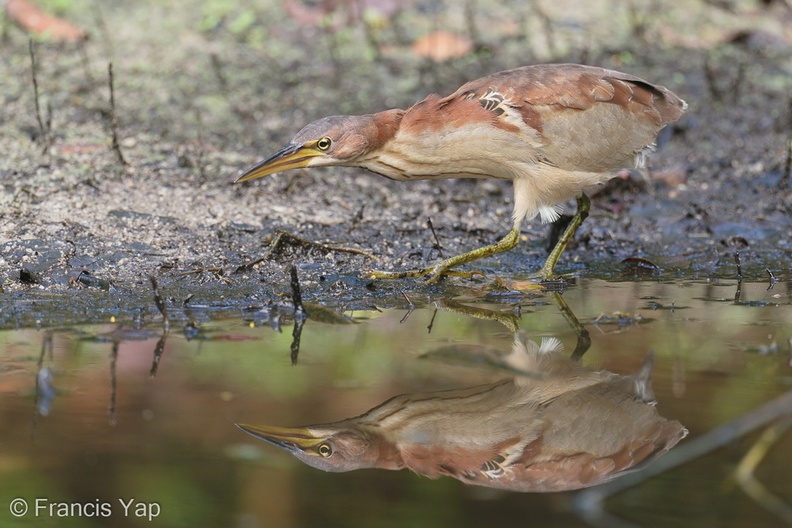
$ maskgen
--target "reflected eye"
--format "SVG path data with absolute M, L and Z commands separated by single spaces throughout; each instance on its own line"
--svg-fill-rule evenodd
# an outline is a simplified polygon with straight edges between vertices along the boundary
M 332 455 L 333 451 L 330 445 L 328 444 L 321 444 L 318 448 L 318 453 L 323 457 L 329 457 Z
M 325 151 L 329 149 L 332 143 L 331 139 L 327 137 L 326 137 L 317 141 L 316 146 L 319 150 Z

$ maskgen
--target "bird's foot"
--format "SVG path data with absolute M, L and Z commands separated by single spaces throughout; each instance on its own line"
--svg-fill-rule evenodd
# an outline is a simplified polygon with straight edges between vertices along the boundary
M 480 271 L 458 271 L 454 268 L 482 258 L 491 256 L 511 249 L 519 242 L 519 234 L 520 222 L 517 221 L 511 231 L 504 238 L 493 244 L 469 251 L 465 253 L 447 258 L 429 267 L 401 272 L 382 272 L 374 271 L 367 274 L 364 278 L 385 279 L 397 279 L 425 277 L 426 282 L 430 284 L 436 282 L 443 276 L 455 276 L 465 278 L 471 278 L 476 275 L 486 276 Z

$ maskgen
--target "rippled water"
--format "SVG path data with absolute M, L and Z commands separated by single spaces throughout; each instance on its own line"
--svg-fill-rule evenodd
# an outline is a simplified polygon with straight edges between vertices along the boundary
M 435 309 L 355 311 L 331 318 L 312 315 L 303 326 L 298 351 L 289 318 L 279 332 L 252 313 L 181 329 L 174 325 L 166 336 L 156 323 L 135 329 L 117 324 L 0 332 L 0 526 L 434 526 L 786 526 L 792 523 L 792 417 L 792 289 L 789 284 L 674 282 L 613 283 L 586 281 L 560 295 L 536 292 L 504 296 L 503 303 L 482 302 L 480 298 L 437 300 Z M 401 440 L 429 447 L 414 468 L 439 468 L 474 460 L 459 480 L 445 475 L 433 480 L 406 470 L 369 469 L 331 474 L 309 466 L 285 450 L 243 433 L 234 423 L 292 427 L 336 422 L 358 416 L 400 394 L 413 395 L 396 401 L 400 415 L 424 416 L 411 401 L 433 402 L 448 389 L 462 404 L 446 399 L 422 425 L 411 426 Z M 572 491 L 536 493 L 504 490 L 510 457 L 478 459 L 474 456 L 448 457 L 470 437 L 483 438 L 500 427 L 510 437 L 534 434 L 533 450 L 556 455 L 545 471 L 557 476 L 571 464 L 588 467 L 588 478 L 614 470 L 616 478 L 603 485 Z M 479 415 L 454 418 L 473 392 L 492 393 L 487 387 L 507 387 L 519 402 L 499 396 Z M 634 454 L 611 467 L 603 455 L 582 461 L 582 452 L 608 450 L 604 443 Z M 651 392 L 640 392 L 638 371 L 652 352 Z M 497 421 L 503 405 L 519 407 L 542 400 L 529 411 L 515 412 L 506 423 Z M 662 442 L 657 423 L 675 424 L 676 438 Z M 655 456 L 643 471 L 618 474 Z M 426 432 L 442 421 L 445 436 Z M 517 418 L 534 425 L 514 428 Z M 603 387 L 591 393 L 581 385 Z M 643 448 L 648 437 L 656 447 Z

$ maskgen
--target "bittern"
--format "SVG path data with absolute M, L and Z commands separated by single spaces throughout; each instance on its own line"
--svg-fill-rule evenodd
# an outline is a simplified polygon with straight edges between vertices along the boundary
M 364 468 L 407 469 L 431 478 L 447 475 L 469 484 L 527 492 L 544 492 L 577 489 L 605 482 L 647 464 L 673 447 L 688 432 L 679 422 L 666 420 L 657 413 L 650 385 L 651 355 L 637 373 L 625 376 L 587 368 L 556 353 L 557 339 L 544 340 L 542 345 L 517 339 L 507 359 L 512 371 L 533 373 L 470 388 L 397 396 L 359 416 L 333 423 L 292 428 L 237 424 L 248 434 L 285 449 L 308 465 L 327 471 L 341 472 Z
M 562 202 L 577 197 L 577 212 L 537 275 L 544 279 L 554 278 L 554 268 L 570 239 L 588 214 L 590 203 L 584 192 L 611 179 L 617 169 L 642 166 L 660 129 L 682 116 L 687 104 L 667 88 L 654 85 L 634 76 L 602 68 L 573 64 L 549 64 L 523 67 L 497 73 L 469 82 L 447 97 L 431 95 L 406 110 L 394 109 L 368 115 L 324 117 L 302 128 L 287 146 L 245 172 L 237 181 L 244 181 L 295 168 L 333 166 L 361 167 L 391 179 L 404 181 L 443 178 L 488 178 L 514 181 L 513 227 L 505 237 L 495 243 L 441 261 L 429 267 L 401 272 L 372 272 L 370 278 L 402 278 L 427 276 L 430 282 L 460 265 L 512 249 L 518 244 L 522 220 L 540 216 L 543 223 L 558 219 Z

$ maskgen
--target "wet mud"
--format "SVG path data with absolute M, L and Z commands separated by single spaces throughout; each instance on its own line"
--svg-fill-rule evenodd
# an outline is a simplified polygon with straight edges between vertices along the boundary
M 464 82 L 490 72 L 535 62 L 582 62 L 623 70 L 671 88 L 690 104 L 685 116 L 662 133 L 647 176 L 626 170 L 592 195 L 592 212 L 557 268 L 573 278 L 659 280 L 736 278 L 788 280 L 792 253 L 792 182 L 789 177 L 792 123 L 792 38 L 784 28 L 782 7 L 752 8 L 739 14 L 668 12 L 668 27 L 648 22 L 642 33 L 628 24 L 607 37 L 588 25 L 574 32 L 553 18 L 555 49 L 543 49 L 532 32 L 506 35 L 484 21 L 470 38 L 481 45 L 466 55 L 437 62 L 405 53 L 395 28 L 420 28 L 423 5 L 393 15 L 392 32 L 382 30 L 375 46 L 359 23 L 351 23 L 349 34 L 285 18 L 278 6 L 263 6 L 243 30 L 231 25 L 228 12 L 213 25 L 206 10 L 158 7 L 154 16 L 138 7 L 112 3 L 98 15 L 77 10 L 65 13 L 94 37 L 82 43 L 37 42 L 34 47 L 41 125 L 36 117 L 28 35 L 12 25 L 4 29 L 0 75 L 4 80 L 0 145 L 0 327 L 39 326 L 159 317 L 148 277 L 155 276 L 176 318 L 244 313 L 291 303 L 290 267 L 297 267 L 304 301 L 339 312 L 359 307 L 420 305 L 444 296 L 528 295 L 532 287 L 519 281 L 542 264 L 552 228 L 535 221 L 524 226 L 522 243 L 512 251 L 469 266 L 484 273 L 472 280 L 448 278 L 432 286 L 417 280 L 387 282 L 362 279 L 365 270 L 411 268 L 497 240 L 510 228 L 511 184 L 473 180 L 397 183 L 354 169 L 294 171 L 243 184 L 232 184 L 241 171 L 280 148 L 303 124 L 327 114 L 375 112 L 389 107 L 407 107 L 431 92 L 448 93 Z M 710 33 L 693 42 L 685 26 L 710 19 Z M 106 65 L 114 65 L 114 106 L 110 105 Z M 578 46 L 574 34 L 588 34 L 598 45 Z M 152 31 L 139 32 L 144 17 L 153 24 Z M 770 27 L 771 39 L 756 29 Z

